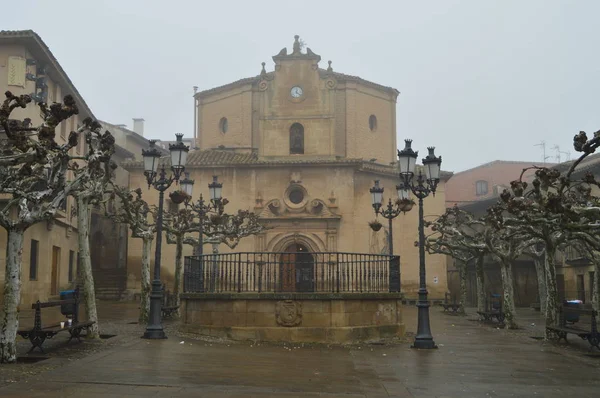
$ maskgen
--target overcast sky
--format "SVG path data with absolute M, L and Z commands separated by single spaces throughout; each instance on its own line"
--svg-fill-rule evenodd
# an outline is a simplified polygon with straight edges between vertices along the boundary
M 262 60 L 273 71 L 272 57 L 285 46 L 291 51 L 294 34 L 298 34 L 314 52 L 322 56 L 321 68 L 330 60 L 335 71 L 354 75 L 398 89 L 397 124 L 399 143 L 408 136 L 424 154 L 426 146 L 434 145 L 443 157 L 443 169 L 457 172 L 496 159 L 541 162 L 543 155 L 538 143 L 546 141 L 548 161 L 555 161 L 555 145 L 575 156 L 571 143 L 572 136 L 581 129 L 590 133 L 600 129 L 600 32 L 596 22 L 600 13 L 600 0 L 512 0 L 378 1 L 373 0 L 317 1 L 212 1 L 144 0 L 62 1 L 0 0 L 3 9 L 12 8 L 14 12 L 0 14 L 0 29 L 33 29 L 43 38 L 98 118 L 131 127 L 133 117 L 145 117 L 146 137 L 169 139 L 177 132 L 193 135 L 193 85 L 202 90 L 259 74 Z

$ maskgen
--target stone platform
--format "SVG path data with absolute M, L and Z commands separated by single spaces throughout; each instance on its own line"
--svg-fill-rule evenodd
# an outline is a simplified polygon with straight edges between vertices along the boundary
M 239 340 L 333 343 L 349 343 L 365 341 L 378 341 L 403 337 L 405 329 L 402 320 L 402 293 L 186 293 L 181 295 L 182 315 L 180 328 L 183 332 Z

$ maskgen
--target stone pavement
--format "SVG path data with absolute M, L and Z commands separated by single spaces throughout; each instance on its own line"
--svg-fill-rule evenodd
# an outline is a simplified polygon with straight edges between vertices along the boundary
M 149 396 L 172 397 L 334 397 L 356 398 L 361 397 L 540 397 L 597 397 L 600 390 L 600 356 L 589 356 L 586 346 L 574 340 L 569 348 L 532 340 L 529 335 L 539 333 L 539 315 L 523 308 L 528 327 L 516 332 L 498 329 L 461 317 L 442 315 L 435 306 L 432 310 L 432 327 L 436 341 L 440 346 L 439 350 L 423 351 L 410 349 L 408 343 L 391 346 L 381 345 L 361 345 L 346 347 L 253 344 L 249 342 L 239 343 L 211 343 L 200 340 L 185 339 L 175 336 L 163 341 L 132 340 L 104 351 L 0 389 L 0 397 L 63 397 L 68 396 L 105 397 Z M 406 307 L 405 316 L 408 331 L 414 330 L 416 312 L 413 307 Z

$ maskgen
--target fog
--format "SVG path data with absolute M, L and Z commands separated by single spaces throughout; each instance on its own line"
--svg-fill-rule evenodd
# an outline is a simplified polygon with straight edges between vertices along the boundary
M 0 17 L 0 29 L 33 29 L 43 38 L 98 118 L 115 124 L 126 123 L 131 128 L 131 118 L 144 117 L 146 137 L 171 139 L 176 131 L 193 136 L 193 85 L 202 90 L 259 74 L 262 60 L 267 62 L 267 71 L 273 70 L 272 56 L 284 47 L 291 49 L 295 33 L 315 52 L 322 56 L 321 68 L 331 59 L 334 70 L 396 88 L 401 92 L 397 104 L 397 132 L 399 139 L 414 138 L 414 146 L 424 152 L 426 146 L 433 145 L 444 158 L 443 169 L 457 172 L 496 159 L 542 161 L 541 140 L 546 141 L 548 161 L 556 161 L 555 144 L 560 147 L 562 161 L 575 156 L 570 138 L 581 129 L 589 133 L 600 129 L 599 101 L 600 83 L 600 35 L 596 29 L 600 1 L 537 0 L 519 1 L 335 1 L 136 1 L 1 1 L 4 11 Z

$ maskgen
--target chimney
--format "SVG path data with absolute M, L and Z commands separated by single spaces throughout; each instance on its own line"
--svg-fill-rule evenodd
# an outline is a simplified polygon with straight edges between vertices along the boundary
M 133 118 L 133 131 L 139 135 L 143 137 L 144 135 L 144 119 L 142 118 Z
M 127 125 L 125 124 L 117 124 L 114 126 L 125 129 L 127 128 Z

